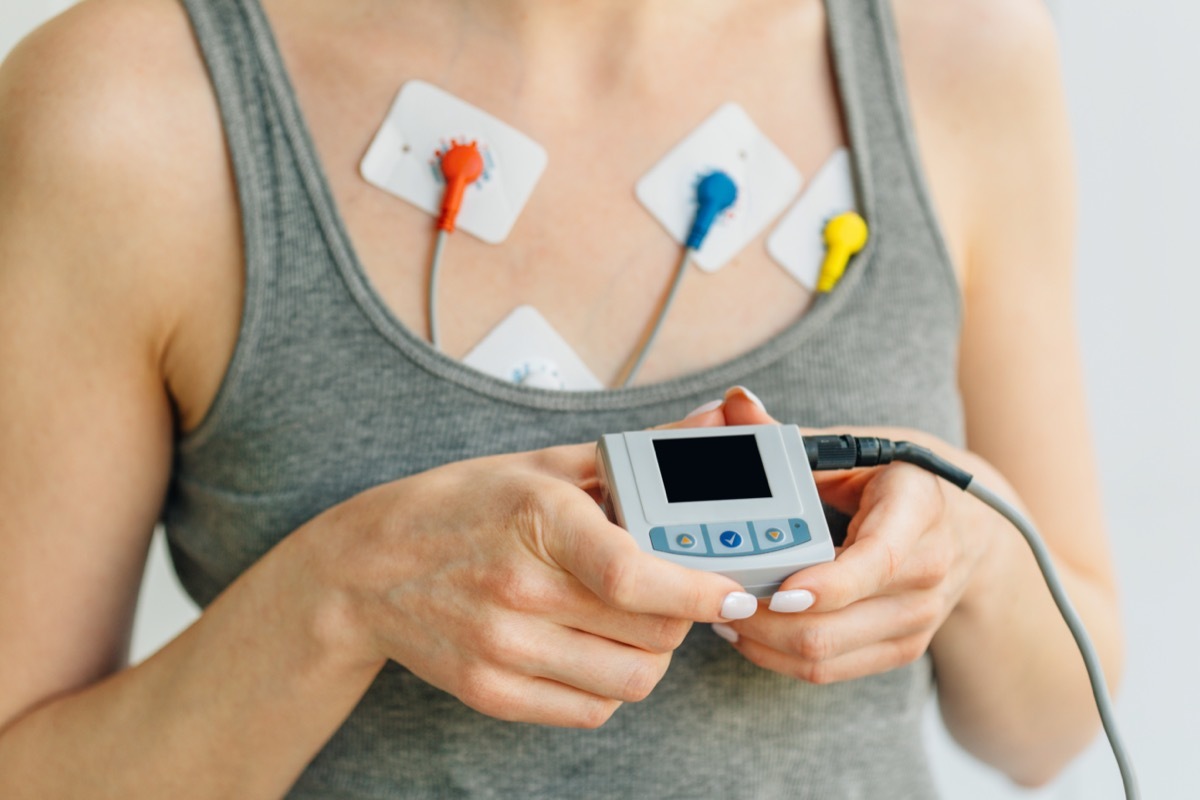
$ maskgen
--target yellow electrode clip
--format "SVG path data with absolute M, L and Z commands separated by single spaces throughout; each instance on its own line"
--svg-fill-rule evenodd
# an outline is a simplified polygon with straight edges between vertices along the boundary
M 862 250 L 867 243 L 869 234 L 867 224 L 863 217 L 854 212 L 846 212 L 836 216 L 827 223 L 824 232 L 827 253 L 821 268 L 817 285 L 817 291 L 823 293 L 831 291 L 841 279 L 851 257 Z

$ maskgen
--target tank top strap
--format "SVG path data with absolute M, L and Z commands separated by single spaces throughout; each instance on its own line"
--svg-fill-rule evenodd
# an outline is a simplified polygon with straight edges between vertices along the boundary
M 884 219 L 871 219 L 872 232 L 902 229 L 907 237 L 924 234 L 937 259 L 921 278 L 941 284 L 951 293 L 951 309 L 959 310 L 959 297 L 953 263 L 935 212 L 916 144 L 891 0 L 826 0 L 830 41 L 840 97 L 854 161 L 856 188 L 861 206 Z M 908 218 L 903 226 L 890 217 L 896 210 Z M 920 224 L 920 232 L 910 228 L 913 223 Z
M 233 168 L 242 220 L 243 243 L 246 259 L 246 301 L 253 301 L 262 294 L 261 285 L 266 278 L 261 267 L 270 262 L 272 219 L 271 199 L 277 192 L 280 175 L 277 162 L 279 115 L 266 84 L 267 76 L 262 57 L 263 44 L 249 20 L 250 8 L 240 0 L 182 0 L 207 67 L 221 116 L 227 149 Z
M 336 208 L 267 17 L 258 0 L 181 0 L 188 14 L 216 96 L 233 170 L 242 221 L 244 276 L 244 302 L 238 341 L 221 387 L 206 418 L 177 444 L 185 451 L 202 446 L 214 430 L 228 426 L 228 406 L 244 411 L 246 386 L 245 375 L 260 373 L 262 362 L 299 339 L 318 341 L 326 336 L 321 324 L 332 306 L 353 312 L 354 304 L 343 298 L 345 287 L 335 264 L 349 259 L 344 238 L 327 235 L 330 230 L 340 230 Z

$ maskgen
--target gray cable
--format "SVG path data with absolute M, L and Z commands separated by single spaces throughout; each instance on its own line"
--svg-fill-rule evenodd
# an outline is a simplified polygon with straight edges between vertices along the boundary
M 443 229 L 438 229 L 430 271 L 427 302 L 431 344 L 436 349 L 440 349 L 440 341 L 437 311 L 438 281 L 444 249 L 448 233 Z
M 1074 639 L 1083 658 L 1102 723 L 1120 772 L 1126 799 L 1137 800 L 1140 796 L 1131 759 L 1120 738 L 1112 706 L 1099 657 L 1080 618 L 1068 598 L 1053 564 L 1049 551 L 1031 522 L 1006 500 L 976 481 L 972 481 L 965 489 L 1006 518 L 1019 530 L 1031 549 L 1056 604 Z
M 618 378 L 617 385 L 621 387 L 625 387 L 630 385 L 639 371 L 659 333 L 684 277 L 691 259 L 696 252 L 695 248 L 685 248 L 677 267 L 669 291 L 653 326 Z

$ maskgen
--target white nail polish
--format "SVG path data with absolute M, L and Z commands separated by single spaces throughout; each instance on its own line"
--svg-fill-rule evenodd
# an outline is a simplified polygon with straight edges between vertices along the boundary
M 748 618 L 754 614 L 758 607 L 757 598 L 747 592 L 732 592 L 727 595 L 722 604 L 721 617 L 728 620 L 736 620 Z
M 766 411 L 765 406 L 759 397 L 749 389 L 740 385 L 732 387 L 726 395 L 728 397 L 729 392 L 740 391 L 748 399 L 753 403 L 761 410 Z
M 685 418 L 691 418 L 714 410 L 722 406 L 724 402 L 723 398 L 711 401 L 700 406 L 687 414 Z
M 734 645 L 739 639 L 739 634 L 730 626 L 720 623 L 713 623 L 711 627 L 716 635 L 728 642 Z
M 815 603 L 815 596 L 809 590 L 792 590 L 774 593 L 768 608 L 772 611 L 786 613 L 793 613 L 805 611 Z

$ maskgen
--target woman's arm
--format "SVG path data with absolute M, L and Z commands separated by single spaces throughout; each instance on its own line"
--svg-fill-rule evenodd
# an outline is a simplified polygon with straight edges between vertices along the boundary
M 970 453 L 925 439 L 929 445 L 1029 511 L 1051 548 L 1070 595 L 1096 643 L 1111 685 L 1121 676 L 1121 646 L 1117 604 L 1085 417 L 1072 310 L 1073 178 L 1054 33 L 1048 14 L 1038 0 L 897 1 L 895 6 L 917 131 L 951 252 L 958 258 L 966 303 L 960 369 Z M 877 673 L 908 663 L 932 649 L 942 715 L 957 741 L 1022 784 L 1038 785 L 1052 778 L 1097 733 L 1098 719 L 1080 656 L 1019 533 L 980 502 L 905 464 L 817 477 L 824 499 L 854 515 L 847 546 L 834 563 L 809 568 L 788 579 L 774 608 L 722 631 L 748 659 L 767 668 L 821 684 Z M 881 436 L 922 440 L 916 432 L 880 431 Z M 735 425 L 766 421 L 751 415 L 724 420 Z
M 186 22 L 170 4 L 126 4 L 80 10 L 40 31 L 15 52 L 0 71 L 0 506 L 0 777 L 0 796 L 9 797 L 278 796 L 352 707 L 379 665 L 350 662 L 322 632 L 321 602 L 289 586 L 304 575 L 284 553 L 257 566 L 168 648 L 132 670 L 123 668 L 146 550 L 164 495 L 171 462 L 173 420 L 161 368 L 181 305 L 191 300 L 181 279 L 236 246 L 236 215 L 219 180 L 198 180 L 178 163 L 182 152 L 199 164 L 224 165 L 224 153 L 207 138 L 218 123 L 194 116 L 188 75 L 177 68 L 188 54 L 169 54 L 170 41 L 187 42 Z
M 183 345 L 179 320 L 209 308 L 203 276 L 238 253 L 237 214 L 215 108 L 178 4 L 118 0 L 82 5 L 26 42 L 0 70 L 0 509 L 0 795 L 6 798 L 280 797 L 345 718 L 389 657 L 483 713 L 507 719 L 571 726 L 599 726 L 622 702 L 643 699 L 659 681 L 690 622 L 753 613 L 756 603 L 727 578 L 688 571 L 638 551 L 630 536 L 610 524 L 587 490 L 594 479 L 594 447 L 579 446 L 456 464 L 373 489 L 322 514 L 282 541 L 229 587 L 188 629 L 142 665 L 122 670 L 146 548 L 168 483 L 174 431 L 167 383 L 185 379 L 198 358 L 220 358 Z
M 959 374 L 967 420 L 968 447 L 1007 479 L 1045 535 L 1069 591 L 1102 655 L 1110 685 L 1119 681 L 1122 663 L 1119 612 L 1087 422 L 1073 302 L 1075 215 L 1074 172 L 1055 30 L 1043 2 L 970 0 L 934 19 L 943 4 L 901 3 L 914 22 L 902 31 L 917 117 L 958 129 L 960 161 L 969 189 L 959 214 L 964 221 L 964 321 Z M 1042 784 L 1090 740 L 1099 725 L 1080 660 L 1021 540 L 1003 524 L 973 582 L 933 642 L 943 717 L 955 738 L 1023 783 Z M 939 57 L 954 57 L 963 67 L 952 71 L 938 68 Z M 926 154 L 938 135 L 929 125 Z

